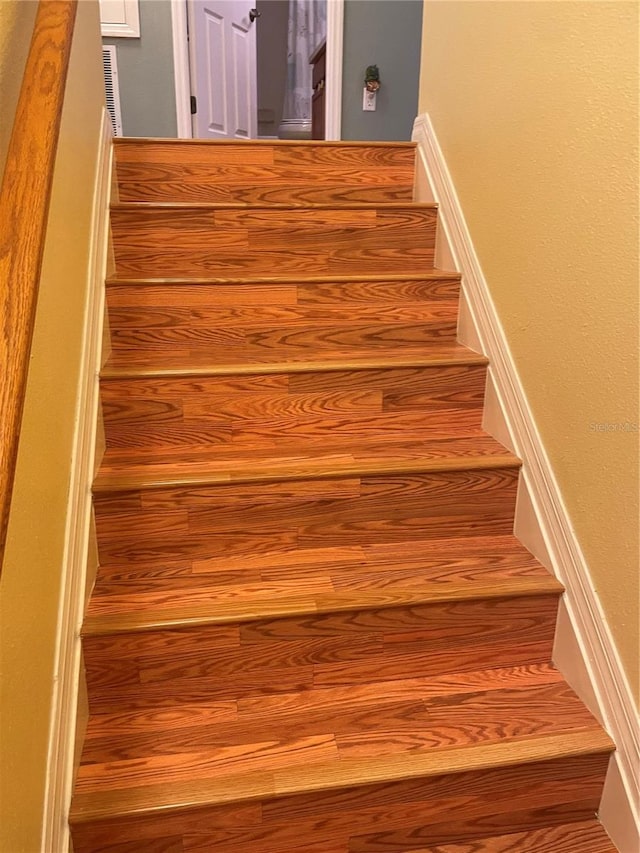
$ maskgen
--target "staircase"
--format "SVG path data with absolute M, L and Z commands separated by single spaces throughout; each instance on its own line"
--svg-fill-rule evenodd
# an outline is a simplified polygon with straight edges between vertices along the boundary
M 74 853 L 612 853 L 614 848 L 595 818 L 612 743 L 550 662 L 561 586 L 512 535 L 520 460 L 481 430 L 486 359 L 455 342 L 459 275 L 433 269 L 437 208 L 412 202 L 415 148 L 410 144 L 237 143 L 118 140 L 115 146 L 119 200 L 111 211 L 116 274 L 106 285 L 112 348 L 101 377 L 106 450 L 94 487 L 100 568 L 82 632 L 91 713 L 71 813 Z

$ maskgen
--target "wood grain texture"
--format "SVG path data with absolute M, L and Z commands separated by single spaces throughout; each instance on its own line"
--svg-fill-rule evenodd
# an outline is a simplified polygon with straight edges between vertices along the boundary
M 436 212 L 433 206 L 365 205 L 336 208 L 269 208 L 251 207 L 222 209 L 209 206 L 146 206 L 139 208 L 119 204 L 112 211 L 112 228 L 117 276 L 228 275 L 249 274 L 256 276 L 279 272 L 327 274 L 393 271 L 419 274 L 422 270 L 433 266 Z
M 122 362 L 133 350 L 136 360 L 141 356 L 162 357 L 163 351 L 171 352 L 174 347 L 187 350 L 193 355 L 201 354 L 215 362 L 225 358 L 243 359 L 260 358 L 264 352 L 288 350 L 303 355 L 311 352 L 316 358 L 326 351 L 337 350 L 346 354 L 362 349 L 371 352 L 402 347 L 425 347 L 442 342 L 453 342 L 455 334 L 455 322 L 450 316 L 414 318 L 405 322 L 397 311 L 395 316 L 377 322 L 375 318 L 349 321 L 348 317 L 336 322 L 333 317 L 324 323 L 265 324 L 253 323 L 249 325 L 194 323 L 187 325 L 170 324 L 162 320 L 145 318 L 138 327 L 124 328 L 119 323 L 112 332 L 113 362 Z
M 320 353 L 308 348 L 293 347 L 250 349 L 241 353 L 222 346 L 216 348 L 215 354 L 202 348 L 192 349 L 186 345 L 166 347 L 162 350 L 133 347 L 112 352 L 100 375 L 105 379 L 138 376 L 183 376 L 257 373 L 297 371 L 295 372 L 362 370 L 372 368 L 445 366 L 459 364 L 487 364 L 487 359 L 450 340 L 433 340 L 428 347 L 412 345 L 406 341 L 402 346 L 382 345 L 324 349 Z
M 39 4 L 5 164 L 0 199 L 0 312 L 3 318 L 0 340 L 0 362 L 3 366 L 0 389 L 0 566 L 2 561 L 14 475 L 42 258 L 62 107 L 76 11 L 76 0 L 50 0 Z
M 254 145 L 250 143 L 213 149 L 205 144 L 179 148 L 159 142 L 140 146 L 116 145 L 115 154 L 120 199 L 126 202 L 153 201 L 275 203 L 319 203 L 353 201 L 370 202 L 412 200 L 415 149 L 386 146 L 367 147 L 363 146 L 326 145 L 314 150 L 287 145 Z
M 292 450 L 299 440 L 308 446 L 325 445 L 334 438 L 333 452 L 348 445 L 365 447 L 370 441 L 404 443 L 419 439 L 445 442 L 449 439 L 480 438 L 477 455 L 492 453 L 492 446 L 481 428 L 481 409 L 471 407 L 443 409 L 426 414 L 421 411 L 382 410 L 381 395 L 353 392 L 344 394 L 257 396 L 248 401 L 221 396 L 211 399 L 185 398 L 181 405 L 167 406 L 161 402 L 141 407 L 148 415 L 129 422 L 123 410 L 109 407 L 109 414 L 120 420 L 110 420 L 106 437 L 108 454 L 105 465 L 110 465 L 130 450 L 139 451 L 138 463 L 148 458 L 179 465 L 181 451 L 192 452 L 208 458 L 215 464 L 216 450 L 271 449 L 280 442 Z M 494 455 L 504 456 L 504 449 L 493 448 Z M 456 453 L 453 442 L 451 456 Z
M 249 306 L 273 307 L 282 306 L 333 306 L 356 305 L 375 306 L 378 302 L 400 306 L 405 303 L 433 303 L 440 300 L 451 301 L 458 299 L 460 274 L 426 270 L 419 276 L 396 276 L 389 274 L 381 278 L 374 276 L 315 276 L 303 275 L 250 278 L 162 278 L 111 279 L 107 283 L 107 300 L 110 308 L 177 308 L 196 309 L 217 307 L 238 308 Z
M 355 818 L 361 808 L 368 826 L 379 824 L 383 808 L 384 825 L 393 827 L 387 810 L 398 805 L 404 827 L 412 809 L 421 826 L 454 818 L 464 803 L 469 818 L 501 814 L 504 824 L 518 807 L 547 811 L 559 806 L 559 822 L 570 813 L 589 818 L 602 786 L 611 746 L 609 739 L 600 732 L 580 730 L 572 733 L 545 735 L 516 743 L 507 741 L 446 750 L 438 754 L 421 752 L 392 754 L 384 759 L 354 758 L 252 774 L 238 774 L 219 780 L 213 777 L 164 785 L 153 790 L 140 786 L 78 795 L 72 810 L 72 821 L 78 824 L 110 815 L 135 816 L 166 810 L 168 818 L 183 809 L 263 800 L 262 817 L 277 815 L 287 823 L 289 834 L 320 826 L 331 827 L 330 814 L 354 835 L 360 828 Z M 245 827 L 239 826 L 224 841 L 242 846 Z M 539 824 L 549 824 L 548 814 L 539 814 Z M 449 838 L 455 837 L 455 827 L 449 826 Z M 378 818 L 366 812 L 378 810 Z
M 288 634 L 272 637 L 267 632 L 273 621 L 257 619 L 254 632 L 246 635 L 240 622 L 238 646 L 221 645 L 217 625 L 152 630 L 147 623 L 143 637 L 121 634 L 87 637 L 84 646 L 93 713 L 171 706 L 209 696 L 217 702 L 317 687 L 353 686 L 379 681 L 431 678 L 448 673 L 487 668 L 491 666 L 528 666 L 550 660 L 558 597 L 546 595 L 531 599 L 530 610 L 525 613 L 527 601 L 520 598 L 463 603 L 419 605 L 361 612 L 320 613 L 309 616 L 281 616 L 279 630 Z M 471 644 L 464 635 L 476 630 L 478 638 Z M 212 659 L 203 658 L 204 648 L 215 650 Z M 513 631 L 513 642 L 509 644 L 508 631 Z M 366 735 L 373 744 L 374 735 Z
M 245 715 L 236 720 L 195 725 L 193 719 L 178 728 L 143 730 L 128 735 L 120 731 L 102 736 L 97 725 L 86 743 L 78 778 L 78 791 L 84 792 L 137 786 L 143 773 L 153 779 L 153 763 L 174 758 L 173 780 L 194 778 L 194 772 L 218 777 L 256 769 L 269 770 L 283 765 L 283 756 L 289 751 L 289 761 L 284 766 L 349 757 L 381 757 L 393 753 L 421 750 L 433 751 L 507 739 L 517 741 L 555 732 L 587 730 L 593 726 L 593 720 L 566 684 L 560 682 L 526 689 L 489 691 L 425 701 L 407 694 L 402 698 L 386 699 L 383 692 L 375 701 L 352 701 L 335 708 L 325 703 L 322 709 L 312 708 Z M 193 755 L 199 755 L 202 762 L 199 771 L 194 771 Z M 133 761 L 148 758 L 143 767 Z M 142 722 L 143 712 L 136 712 L 135 718 Z
M 576 802 L 556 805 L 542 798 L 544 804 L 538 808 L 528 806 L 523 803 L 522 808 L 485 817 L 480 820 L 476 818 L 457 820 L 435 825 L 431 825 L 408 831 L 404 830 L 385 832 L 376 832 L 350 839 L 349 849 L 355 853 L 375 853 L 373 851 L 405 849 L 407 845 L 423 842 L 446 842 L 454 833 L 459 840 L 474 840 L 478 832 L 501 835 L 512 831 L 516 826 L 525 831 L 532 831 L 539 827 L 550 823 L 573 822 L 593 816 L 593 798 L 590 803 L 586 797 Z
M 94 484 L 94 494 L 99 495 L 116 492 L 251 482 L 266 484 L 282 479 L 290 481 L 314 477 L 331 478 L 368 476 L 378 473 L 403 475 L 463 471 L 475 472 L 499 468 L 518 469 L 520 461 L 490 438 L 472 430 L 467 435 L 444 439 L 436 435 L 428 445 L 414 432 L 407 435 L 405 441 L 394 441 L 394 435 L 381 433 L 365 434 L 354 440 L 336 441 L 334 445 L 309 440 L 306 450 L 301 451 L 299 442 L 288 442 L 276 450 L 273 442 L 226 444 L 223 429 L 219 429 L 208 444 L 206 453 L 179 446 L 173 457 L 169 448 L 143 452 L 139 449 L 111 449 L 105 458 Z
M 169 309 L 153 307 L 112 309 L 109 314 L 112 331 L 159 329 L 189 329 L 212 328 L 220 326 L 244 329 L 269 329 L 275 326 L 296 329 L 300 326 L 328 325 L 338 327 L 349 325 L 419 321 L 424 324 L 455 319 L 457 315 L 457 302 L 440 300 L 431 304 L 423 302 L 411 303 L 407 302 L 400 305 L 380 303 L 369 306 L 360 304 L 347 313 L 344 302 L 340 305 L 285 306 L 217 307 L 186 308 L 184 304 Z
M 126 140 L 115 143 L 122 203 L 112 210 L 119 271 L 106 287 L 113 351 L 101 379 L 107 450 L 93 488 L 100 566 L 82 632 L 91 714 L 71 813 L 75 853 L 205 853 L 431 853 L 610 852 L 592 826 L 612 743 L 551 663 L 560 585 L 512 535 L 520 461 L 481 429 L 487 359 L 455 342 L 460 276 L 431 269 L 436 209 L 403 201 L 411 184 L 415 146 L 393 144 L 232 142 Z
M 616 849 L 604 830 L 596 819 L 543 827 L 523 832 L 518 832 L 507 835 L 477 838 L 459 843 L 441 844 L 408 851 L 408 853 L 616 853 Z
M 322 141 L 304 142 L 283 140 L 237 140 L 211 141 L 199 139 L 186 140 L 141 138 L 117 138 L 114 142 L 115 164 L 162 165 L 170 164 L 180 174 L 182 168 L 188 166 L 212 170 L 229 166 L 256 165 L 267 168 L 271 166 L 287 166 L 291 168 L 314 165 L 320 167 L 314 174 L 321 173 L 324 168 L 332 167 L 349 169 L 363 167 L 375 169 L 391 167 L 409 169 L 412 177 L 415 162 L 416 144 L 411 142 L 394 142 L 380 141 L 374 142 Z
M 249 553 L 261 542 L 258 553 L 271 552 L 293 547 L 319 547 L 389 543 L 486 534 L 502 535 L 511 533 L 517 483 L 518 469 L 491 468 L 472 471 L 462 469 L 425 474 L 362 476 L 359 496 L 295 493 L 294 487 L 304 488 L 305 480 L 286 482 L 283 491 L 277 482 L 251 485 L 251 497 L 237 498 L 234 484 L 149 490 L 137 509 L 129 502 L 123 506 L 118 495 L 102 495 L 96 502 L 96 519 L 102 564 L 140 559 L 204 559 Z M 326 484 L 334 488 L 337 481 L 327 479 Z
M 483 364 L 437 365 L 415 368 L 388 368 L 384 370 L 340 371 L 308 371 L 302 374 L 292 372 L 231 376 L 177 377 L 173 379 L 139 377 L 103 382 L 101 393 L 103 412 L 107 430 L 144 420 L 173 420 L 184 416 L 185 411 L 214 411 L 225 401 L 234 413 L 248 411 L 256 406 L 262 411 L 291 413 L 306 405 L 306 399 L 315 411 L 321 405 L 338 406 L 353 411 L 357 400 L 362 408 L 371 406 L 378 411 L 413 411 L 432 412 L 454 408 L 473 409 L 481 407 L 484 394 L 486 368 Z
M 484 597 L 502 597 L 561 591 L 560 584 L 511 536 L 490 536 L 400 543 L 299 549 L 196 560 L 130 563 L 101 565 L 85 625 L 86 633 L 95 630 L 95 617 L 142 613 L 149 619 L 158 608 L 174 611 L 176 620 L 194 615 L 192 608 L 203 590 L 210 590 L 205 605 L 210 618 L 231 619 L 230 601 L 255 609 L 269 599 L 274 610 L 283 599 L 289 606 L 295 598 L 312 613 L 320 611 L 312 589 L 313 585 L 331 583 L 331 589 L 323 591 L 323 602 L 333 610 L 341 610 L 355 599 L 354 592 L 365 594 L 368 607 L 470 599 Z M 295 589 L 305 590 L 304 598 L 295 594 Z M 331 605 L 329 593 L 335 593 Z M 264 594 L 260 584 L 266 584 Z

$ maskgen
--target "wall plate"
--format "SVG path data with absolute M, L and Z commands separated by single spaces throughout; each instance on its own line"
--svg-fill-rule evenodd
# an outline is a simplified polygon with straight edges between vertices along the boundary
M 371 92 L 365 87 L 363 90 L 363 111 L 376 111 L 376 92 Z

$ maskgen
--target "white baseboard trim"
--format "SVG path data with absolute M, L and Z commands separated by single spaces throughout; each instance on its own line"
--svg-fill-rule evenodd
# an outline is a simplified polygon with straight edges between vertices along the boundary
M 452 180 L 428 114 L 416 118 L 412 139 L 418 143 L 416 199 L 438 202 L 441 232 L 436 258 L 437 265 L 458 270 L 462 275 L 465 325 L 472 323 L 476 333 L 465 332 L 489 359 L 491 390 L 484 425 L 508 436 L 508 443 L 524 462 L 520 487 L 526 491 L 519 501 L 516 532 L 541 560 L 548 556 L 547 565 L 566 588 L 564 605 L 566 616 L 556 643 L 556 660 L 568 680 L 588 705 L 597 704 L 596 712 L 616 744 L 616 752 L 605 787 L 600 816 L 606 829 L 621 853 L 638 853 L 640 832 L 638 797 L 640 774 L 640 727 L 633 697 L 608 625 L 590 579 L 588 567 L 574 533 L 555 478 L 538 432 L 472 242 Z M 573 643 L 573 653 L 563 651 Z
M 91 526 L 91 485 L 93 478 L 98 404 L 100 357 L 104 308 L 104 287 L 109 229 L 109 200 L 111 177 L 111 125 L 105 108 L 103 115 L 97 168 L 95 180 L 91 230 L 91 243 L 87 273 L 88 293 L 85 312 L 81 375 L 78 388 L 75 430 L 65 537 L 65 571 L 59 605 L 55 673 L 50 731 L 44 821 L 41 853 L 69 850 L 68 816 L 73 786 L 78 692 L 80 669 L 80 629 L 84 612 L 86 576 Z

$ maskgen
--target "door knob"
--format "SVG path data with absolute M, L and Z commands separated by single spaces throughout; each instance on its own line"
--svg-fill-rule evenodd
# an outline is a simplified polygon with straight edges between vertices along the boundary
M 261 12 L 254 8 L 249 11 L 249 18 L 251 23 L 253 23 L 257 18 L 261 16 Z

